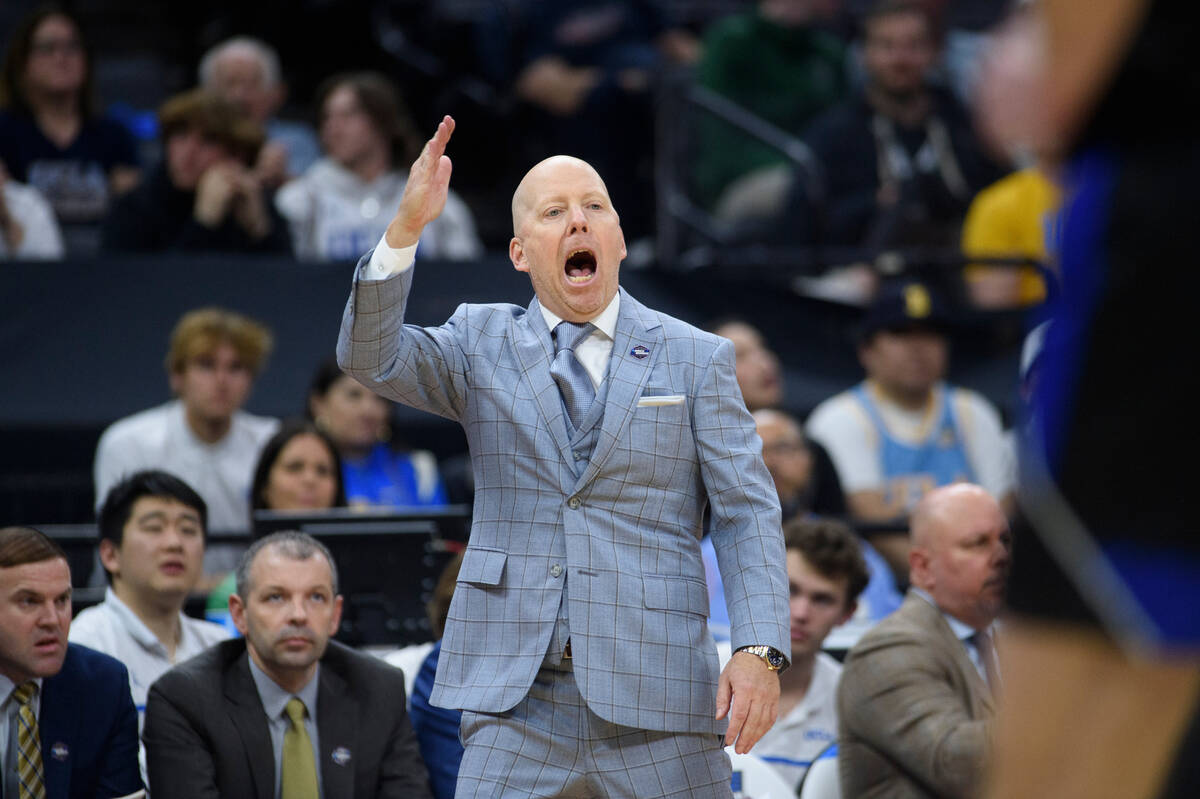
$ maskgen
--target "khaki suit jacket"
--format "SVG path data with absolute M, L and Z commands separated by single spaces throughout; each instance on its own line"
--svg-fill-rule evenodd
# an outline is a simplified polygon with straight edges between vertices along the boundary
M 900 608 L 863 636 L 847 655 L 838 693 L 839 725 L 839 768 L 844 796 L 901 799 L 912 797 L 971 797 L 978 791 L 990 744 L 994 705 L 990 689 L 973 664 L 962 641 L 957 638 L 937 607 L 911 591 Z

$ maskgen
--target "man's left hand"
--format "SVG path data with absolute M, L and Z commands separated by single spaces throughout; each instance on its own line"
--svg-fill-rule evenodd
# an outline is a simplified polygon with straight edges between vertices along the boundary
M 720 675 L 717 699 L 717 721 L 729 714 L 729 724 L 725 740 L 727 746 L 736 743 L 735 752 L 745 755 L 775 722 L 780 692 L 780 683 L 778 673 L 769 669 L 760 657 L 746 652 L 735 652 Z

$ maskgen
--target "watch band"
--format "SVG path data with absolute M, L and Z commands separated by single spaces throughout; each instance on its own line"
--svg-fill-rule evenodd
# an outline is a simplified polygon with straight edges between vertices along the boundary
M 787 658 L 778 650 L 767 645 L 749 645 L 737 648 L 736 652 L 746 652 L 761 658 L 770 671 L 780 672 L 787 668 L 789 664 Z

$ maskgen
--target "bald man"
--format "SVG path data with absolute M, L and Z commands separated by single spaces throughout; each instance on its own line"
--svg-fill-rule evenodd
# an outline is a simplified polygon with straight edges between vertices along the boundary
M 862 637 L 847 656 L 839 689 L 839 767 L 844 795 L 859 797 L 965 797 L 977 795 L 991 742 L 995 692 L 999 680 L 992 641 L 993 623 L 1003 606 L 1011 554 L 1009 524 L 998 503 L 979 486 L 961 483 L 933 490 L 920 501 L 911 516 L 910 591 L 900 608 Z
M 786 569 L 778 501 L 736 382 L 732 343 L 642 306 L 618 286 L 619 265 L 627 253 L 619 218 L 601 176 L 582 160 L 560 155 L 533 166 L 514 193 L 510 262 L 530 276 L 535 296 L 528 308 L 502 304 L 461 306 L 442 327 L 422 328 L 403 324 L 416 242 L 445 203 L 452 165 L 444 153 L 455 123 L 447 116 L 414 165 L 401 204 L 380 245 L 360 261 L 338 344 L 341 368 L 386 397 L 457 420 L 467 432 L 476 484 L 472 532 L 447 620 L 432 703 L 464 710 L 461 733 L 465 747 L 456 796 L 729 797 L 731 773 L 723 742 L 745 753 L 773 723 L 780 690 L 778 674 L 790 656 Z M 734 654 L 722 672 L 706 621 L 708 600 L 699 540 L 710 532 L 726 588 Z

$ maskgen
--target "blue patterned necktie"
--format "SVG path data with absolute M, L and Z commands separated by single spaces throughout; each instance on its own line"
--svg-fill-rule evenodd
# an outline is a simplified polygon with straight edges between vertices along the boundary
M 574 350 L 591 332 L 595 327 L 590 323 L 577 323 L 562 321 L 554 328 L 554 337 L 556 345 L 556 355 L 550 367 L 550 372 L 558 386 L 573 429 L 577 430 L 595 397 L 595 388 L 586 370 L 576 356 Z

